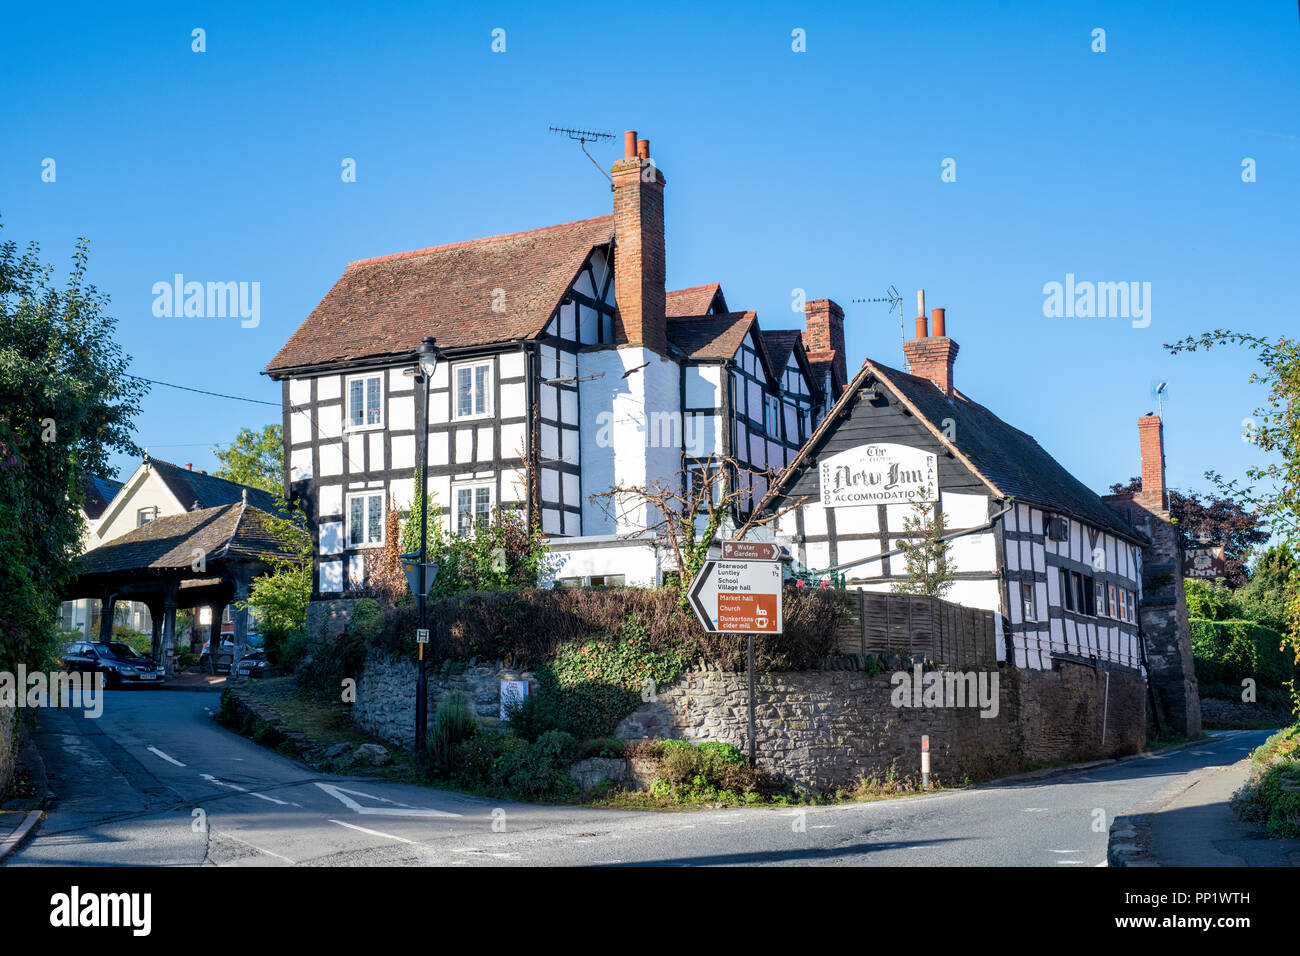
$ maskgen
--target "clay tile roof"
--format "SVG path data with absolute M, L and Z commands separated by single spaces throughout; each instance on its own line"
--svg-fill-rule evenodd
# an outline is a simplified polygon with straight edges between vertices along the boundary
M 679 317 L 669 322 L 667 331 L 669 342 L 681 351 L 685 357 L 695 359 L 730 359 L 740 347 L 746 334 L 755 321 L 757 313 L 749 311 L 741 313 Z
M 192 567 L 195 548 L 202 551 L 208 564 L 235 559 L 265 560 L 269 558 L 290 556 L 272 533 L 268 523 L 271 516 L 257 508 L 233 504 L 158 518 L 87 552 L 80 557 L 79 576 L 84 579 L 88 576 L 147 570 L 185 570 Z
M 774 330 L 761 332 L 761 338 L 770 358 L 774 374 L 781 374 L 791 353 L 797 345 L 801 343 L 802 332 L 798 330 Z
M 722 296 L 719 282 L 666 292 L 666 314 L 668 318 L 700 316 L 706 314 L 716 301 L 717 311 L 721 313 L 727 312 L 725 300 Z
M 414 352 L 423 336 L 434 335 L 442 349 L 534 338 L 541 332 L 592 249 L 610 243 L 614 232 L 612 214 L 530 231 L 484 238 L 353 262 L 267 367 L 267 373 L 303 366 Z M 505 312 L 492 311 L 497 289 L 505 290 Z

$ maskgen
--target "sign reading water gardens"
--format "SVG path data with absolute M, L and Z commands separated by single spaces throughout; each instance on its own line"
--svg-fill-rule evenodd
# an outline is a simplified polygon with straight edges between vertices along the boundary
M 893 443 L 864 444 L 822 460 L 820 478 L 821 502 L 824 507 L 862 506 L 905 502 L 937 500 L 938 488 L 936 456 L 921 449 Z

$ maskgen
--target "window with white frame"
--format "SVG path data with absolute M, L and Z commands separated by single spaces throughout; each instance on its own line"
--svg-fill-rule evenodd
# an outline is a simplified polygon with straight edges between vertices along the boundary
M 455 501 L 455 533 L 464 536 L 472 533 L 475 522 L 488 520 L 493 504 L 493 486 L 489 484 L 477 484 L 475 485 L 459 485 L 454 489 Z
M 454 384 L 454 417 L 458 419 L 488 416 L 492 414 L 491 390 L 492 386 L 491 373 L 492 361 L 459 364 L 453 370 Z
M 155 520 L 159 515 L 159 508 L 156 506 L 149 507 L 138 509 L 137 514 L 137 527 L 142 526 L 150 521 Z
M 383 425 L 383 374 L 373 374 L 348 378 L 348 424 L 352 429 Z
M 384 528 L 384 493 L 380 491 L 348 494 L 347 527 L 346 532 L 348 547 L 365 547 L 382 545 Z
M 1022 619 L 1027 622 L 1033 622 L 1037 621 L 1035 586 L 1032 581 L 1023 581 L 1020 586 L 1022 601 Z
M 780 399 L 775 396 L 765 396 L 765 428 L 769 436 L 780 438 L 780 428 L 781 406 Z

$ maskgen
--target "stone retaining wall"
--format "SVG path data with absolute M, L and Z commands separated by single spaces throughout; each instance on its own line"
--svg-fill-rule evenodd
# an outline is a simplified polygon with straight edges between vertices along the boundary
M 357 694 L 353 714 L 358 726 L 376 736 L 396 744 L 409 747 L 414 738 L 415 716 L 415 692 L 418 668 L 414 661 L 370 648 L 357 682 Z M 458 690 L 465 694 L 480 725 L 494 727 L 500 725 L 500 680 L 524 680 L 532 682 L 532 672 L 505 669 L 492 665 L 445 662 L 428 665 L 428 714 L 431 721 L 435 715 L 438 701 L 445 693 Z
M 18 728 L 17 711 L 15 707 L 0 706 L 0 795 L 4 794 L 8 785 L 17 759 L 18 745 Z
M 756 680 L 756 741 L 759 766 L 791 782 L 815 789 L 852 785 L 864 778 L 883 775 L 893 768 L 902 775 L 919 775 L 921 735 L 929 735 L 932 771 L 940 780 L 956 783 L 965 778 L 980 779 L 1054 762 L 1111 757 L 1137 752 L 1145 743 L 1145 686 L 1138 673 L 1112 669 L 1107 695 L 1104 671 L 1064 661 L 1046 673 L 999 666 L 997 715 L 983 718 L 978 707 L 893 707 L 892 670 L 873 675 L 855 669 L 764 674 Z M 676 738 L 723 741 L 747 749 L 747 675 L 699 668 L 621 721 L 615 735 L 624 739 Z
M 1202 717 L 1204 724 L 1223 725 L 1269 723 L 1280 728 L 1295 722 L 1296 718 L 1289 709 L 1260 702 L 1245 702 L 1238 700 L 1227 700 L 1219 698 L 1204 697 L 1200 699 Z

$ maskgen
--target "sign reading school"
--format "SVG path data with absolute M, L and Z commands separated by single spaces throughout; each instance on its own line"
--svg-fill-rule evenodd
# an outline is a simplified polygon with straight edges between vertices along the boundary
M 718 560 L 706 562 L 690 587 L 688 595 L 692 608 L 705 631 L 718 633 L 783 632 L 782 574 L 780 561 L 771 560 L 743 561 Z
M 937 460 L 935 455 L 914 447 L 891 443 L 874 443 L 855 447 L 827 458 L 821 463 L 820 486 L 823 507 L 848 507 L 919 501 L 936 501 L 938 495 Z

